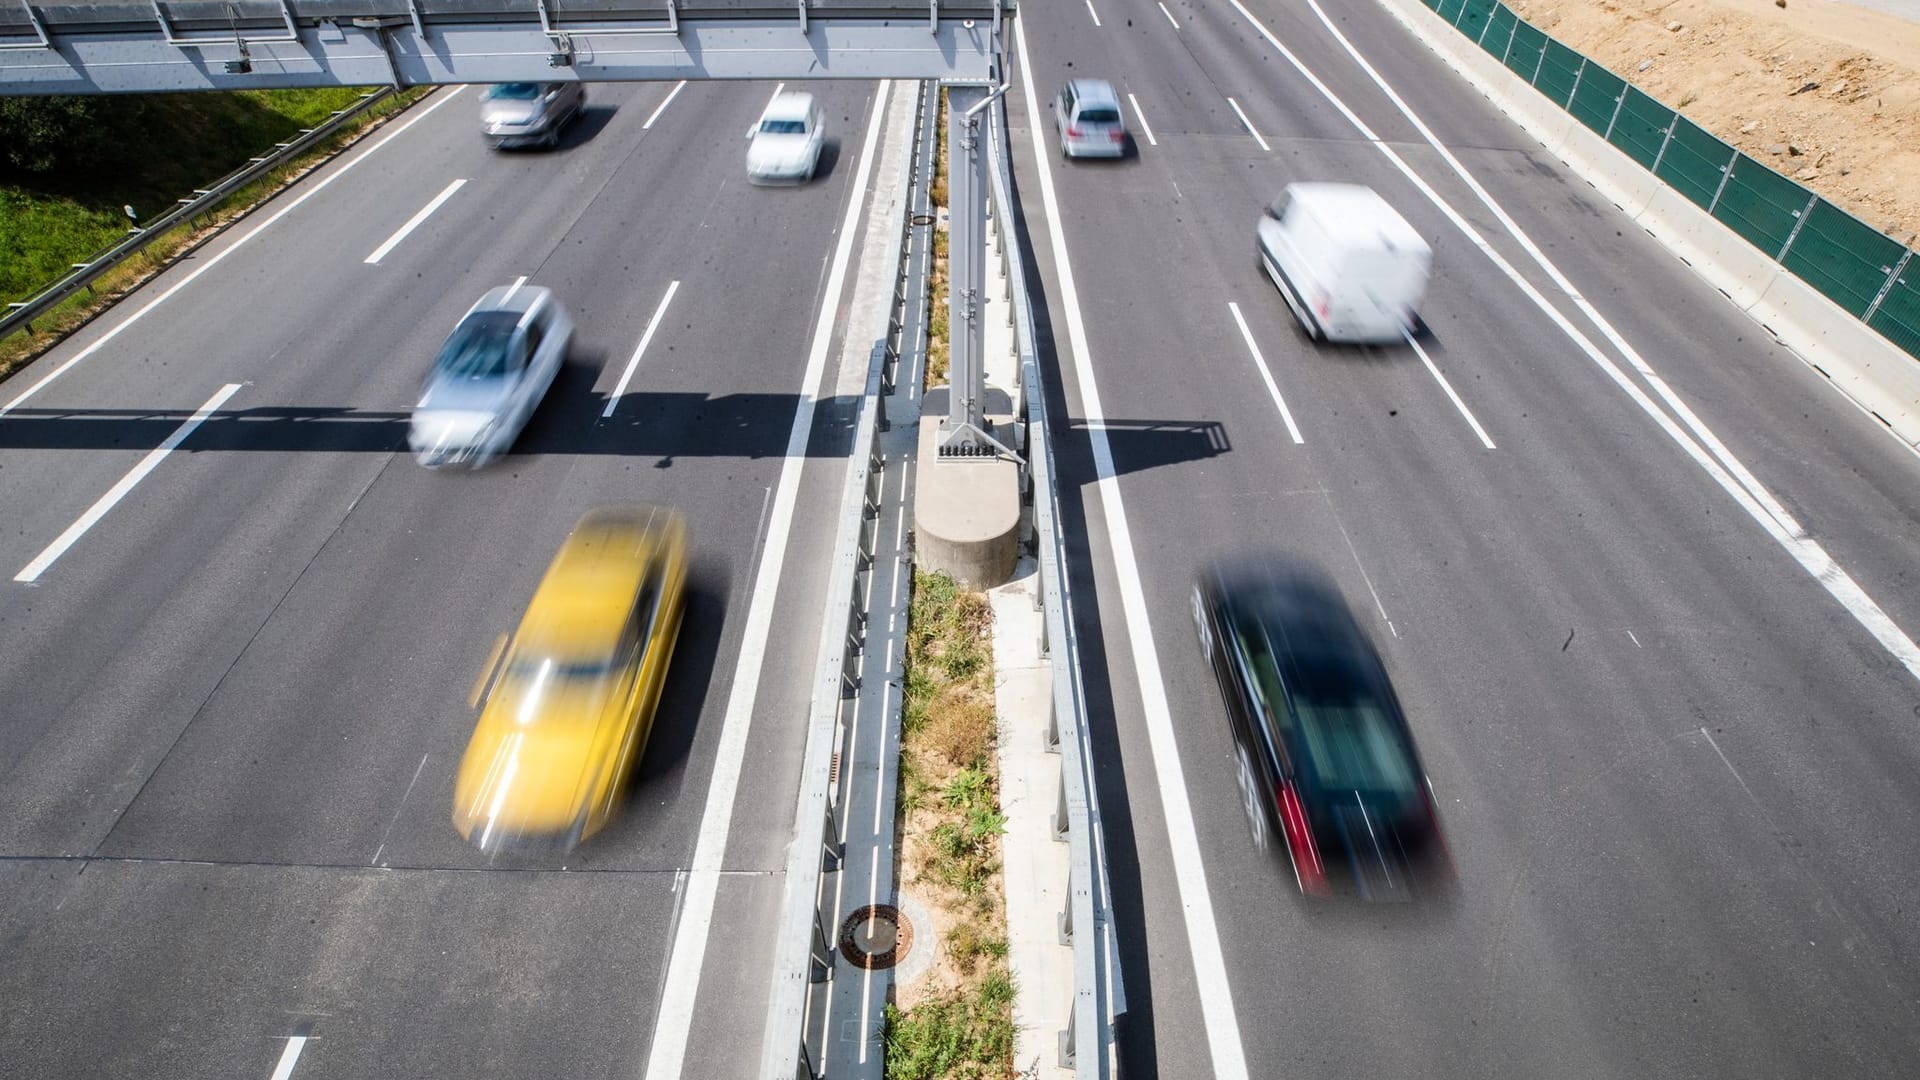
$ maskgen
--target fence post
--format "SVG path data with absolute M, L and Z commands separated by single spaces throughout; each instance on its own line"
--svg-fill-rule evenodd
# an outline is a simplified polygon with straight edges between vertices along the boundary
M 1616 100 L 1616 106 L 1602 140 L 1610 142 L 1611 133 L 1616 125 L 1618 117 L 1623 108 L 1625 98 L 1631 88 L 1630 84 L 1624 86 Z
M 1862 318 L 1863 323 L 1869 322 L 1907 265 L 1913 254 L 1912 249 L 1907 249 L 1891 270 Z
M 1658 171 L 1679 120 L 1679 115 L 1676 113 L 1666 129 L 1659 149 L 1649 171 L 1657 175 Z
M 1819 196 L 1815 194 L 1810 196 L 1807 204 L 1800 213 L 1796 215 L 1797 221 L 1775 259 L 1776 263 L 1783 262 L 1785 256 L 1804 227 L 1812 210 L 1818 202 Z
M 1735 147 L 1733 156 L 1726 166 L 1722 168 L 1722 178 L 1707 209 L 1710 216 L 1713 214 L 1731 177 L 1740 157 L 1740 151 Z
M 1540 74 L 1544 66 L 1544 60 L 1545 54 L 1548 50 L 1548 44 L 1550 39 L 1543 41 L 1536 64 L 1535 70 L 1529 84 L 1537 89 L 1537 82 Z
M 1579 67 L 1576 72 L 1576 76 L 1566 102 L 1563 106 L 1564 109 L 1570 110 L 1588 62 L 1588 60 L 1583 56 Z
M 1503 53 L 1501 61 L 1503 67 L 1507 66 L 1513 45 L 1517 39 L 1517 29 L 1520 22 L 1516 14 L 1515 19 L 1510 29 L 1509 40 Z
M 1476 41 L 1476 46 L 1484 48 L 1484 38 L 1493 21 L 1493 16 L 1503 5 L 1496 4 L 1494 8 L 1488 12 L 1487 19 Z

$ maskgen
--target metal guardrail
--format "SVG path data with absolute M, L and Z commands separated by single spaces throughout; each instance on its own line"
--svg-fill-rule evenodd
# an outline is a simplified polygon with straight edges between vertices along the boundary
M 1052 660 L 1053 685 L 1048 741 L 1061 755 L 1060 789 L 1054 820 L 1055 836 L 1070 845 L 1068 899 L 1058 919 L 1061 942 L 1072 946 L 1074 957 L 1073 996 L 1059 1040 L 1058 1064 L 1074 1070 L 1077 1080 L 1106 1080 L 1119 1074 L 1113 1042 L 1126 1008 L 1115 934 L 1088 720 L 1071 610 L 1051 439 L 1037 353 L 1032 309 L 1013 219 L 1005 98 L 992 109 L 989 203 L 1003 263 L 1025 394 L 1026 446 L 1035 546 L 1044 612 L 1042 653 Z
M 273 154 L 255 159 L 207 189 L 195 190 L 193 198 L 180 200 L 172 209 L 88 260 L 74 265 L 71 273 L 26 301 L 7 304 L 8 311 L 0 320 L 0 338 L 22 327 L 32 330 L 31 321 L 79 292 L 178 225 L 189 223 L 210 211 L 235 192 L 299 156 L 395 92 L 388 86 L 369 92 L 348 109 L 337 111 L 318 127 L 305 129 L 294 139 L 277 145 Z
M 909 295 L 908 258 L 914 214 L 904 213 L 886 338 L 875 341 L 858 413 L 827 584 L 828 609 L 814 679 L 793 841 L 789 849 L 781 914 L 775 940 L 768 1016 L 759 1074 L 764 1080 L 813 1079 L 819 1075 L 806 1044 L 809 985 L 825 981 L 833 968 L 832 914 L 822 911 L 823 873 L 838 866 L 841 858 L 833 766 L 840 710 L 859 690 L 858 666 L 866 636 L 866 580 L 875 556 L 883 465 L 877 436 L 885 427 L 883 396 L 894 384 L 905 303 Z M 933 82 L 923 82 L 916 120 L 917 134 L 932 123 Z M 902 179 L 903 204 L 915 170 L 908 169 Z M 815 843 L 807 839 L 811 821 L 820 829 Z M 836 596 L 845 607 L 832 608 Z

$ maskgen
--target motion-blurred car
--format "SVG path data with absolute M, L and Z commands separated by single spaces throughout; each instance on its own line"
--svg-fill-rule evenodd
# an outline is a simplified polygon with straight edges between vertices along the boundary
M 482 132 L 499 150 L 531 146 L 556 147 L 564 127 L 582 112 L 586 99 L 585 85 L 579 82 L 493 84 L 483 94 L 481 106 Z
M 747 170 L 750 181 L 757 184 L 804 183 L 814 176 L 824 144 L 824 128 L 821 110 L 810 93 L 784 92 L 773 96 L 758 122 L 746 132 L 750 143 L 747 156 Z
M 483 679 L 481 715 L 457 773 L 452 819 L 462 837 L 492 854 L 507 849 L 569 849 L 610 822 L 648 737 L 681 622 L 687 555 L 685 523 L 673 510 L 649 507 L 614 507 L 589 511 L 573 528 L 540 583 L 520 623 Z
M 1219 566 L 1201 578 L 1193 593 L 1193 612 L 1202 647 L 1217 673 L 1235 739 L 1237 778 L 1256 845 L 1265 849 L 1271 836 L 1286 848 L 1301 891 L 1318 897 L 1351 890 L 1366 900 L 1409 899 L 1444 888 L 1452 873 L 1431 791 L 1411 734 L 1380 657 L 1329 578 L 1312 567 L 1277 556 Z
M 1311 339 L 1387 345 L 1421 333 L 1424 327 L 1418 313 L 1430 276 L 1432 253 L 1429 244 L 1383 197 L 1363 185 L 1313 182 L 1290 184 L 1265 210 L 1256 228 L 1259 262 Z
M 1127 134 L 1117 93 L 1108 81 L 1096 79 L 1075 79 L 1066 84 L 1055 99 L 1053 113 L 1061 151 L 1065 158 L 1090 157 L 1123 157 L 1126 151 Z
M 566 356 L 574 327 L 569 316 L 548 288 L 524 286 L 501 286 L 488 291 L 459 322 L 436 358 L 411 417 L 408 445 L 421 463 L 430 467 L 463 463 L 477 468 L 509 449 L 552 383 Z

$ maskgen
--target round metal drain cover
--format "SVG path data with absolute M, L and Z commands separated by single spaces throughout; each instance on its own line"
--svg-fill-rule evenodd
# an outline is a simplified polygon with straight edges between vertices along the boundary
M 841 954 L 851 963 L 864 969 L 872 970 L 892 967 L 908 954 L 913 940 L 912 923 L 893 905 L 870 905 L 858 909 L 849 915 L 842 925 L 838 943 Z

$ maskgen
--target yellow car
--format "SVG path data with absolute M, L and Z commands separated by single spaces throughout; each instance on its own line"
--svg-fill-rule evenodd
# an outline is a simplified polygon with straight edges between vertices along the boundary
M 485 852 L 520 846 L 571 848 L 609 822 L 648 736 L 682 618 L 687 529 L 678 513 L 662 508 L 619 507 L 592 510 L 574 526 L 538 587 L 518 627 L 482 678 L 483 710 L 457 774 L 452 819 L 461 835 Z

